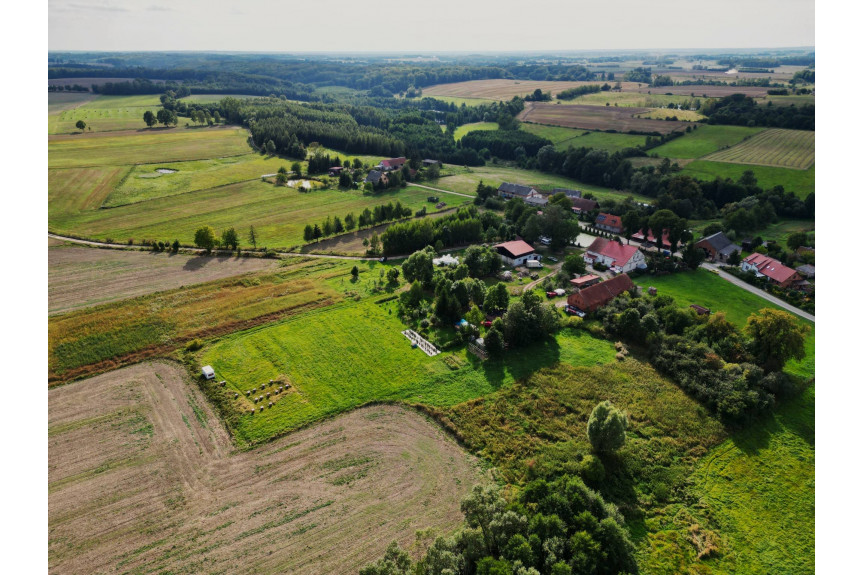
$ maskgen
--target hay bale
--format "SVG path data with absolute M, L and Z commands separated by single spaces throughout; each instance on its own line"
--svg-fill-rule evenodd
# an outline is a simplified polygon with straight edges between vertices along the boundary
M 247 397 L 251 395 L 251 390 L 247 390 L 246 395 Z
M 271 407 L 273 406 L 273 402 L 269 402 L 268 407 L 272 408 Z
M 255 393 L 257 390 L 257 388 L 252 388 L 252 393 Z
M 236 391 L 234 394 L 234 399 L 237 399 L 239 395 Z
M 265 409 L 264 408 L 263 406 L 260 406 L 260 410 L 261 412 Z
M 268 398 L 269 399 L 271 394 L 269 392 L 266 394 L 266 398 Z

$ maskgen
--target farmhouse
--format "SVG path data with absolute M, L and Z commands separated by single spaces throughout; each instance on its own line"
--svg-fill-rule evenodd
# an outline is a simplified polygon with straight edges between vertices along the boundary
M 338 176 L 340 175 L 344 168 L 342 167 L 337 166 L 329 168 L 328 173 L 329 176 Z
M 369 182 L 374 185 L 378 185 L 379 181 L 383 185 L 388 185 L 388 180 L 387 175 L 378 170 L 371 170 L 364 181 Z
M 503 182 L 498 189 L 498 195 L 503 198 L 508 199 L 517 197 L 526 200 L 529 198 L 540 198 L 542 197 L 540 193 L 532 187 L 516 184 Z
M 598 203 L 593 200 L 582 198 L 569 198 L 572 205 L 572 210 L 577 214 L 586 213 L 592 211 L 598 207 Z
M 579 289 L 583 289 L 599 283 L 601 279 L 598 275 L 588 274 L 575 279 L 571 279 L 570 282 L 575 288 Z
M 670 248 L 671 244 L 668 238 L 668 230 L 663 230 L 661 240 L 661 246 L 657 243 L 657 239 L 651 229 L 649 229 L 646 235 L 640 230 L 630 236 L 632 239 L 642 243 L 646 243 L 652 245 L 656 245 L 662 248 Z
M 593 264 L 598 263 L 603 264 L 616 273 L 627 272 L 639 267 L 646 266 L 644 254 L 635 246 L 624 245 L 616 241 L 603 238 L 596 238 L 587 249 L 583 257 L 586 263 Z
M 529 243 L 519 240 L 501 243 L 493 246 L 506 264 L 514 267 L 516 266 L 523 265 L 528 261 L 533 260 L 537 261 L 541 260 L 541 255 L 535 253 L 534 249 Z
M 378 168 L 383 171 L 390 171 L 400 169 L 404 165 L 406 161 L 406 157 L 397 157 L 399 158 L 394 158 L 382 160 L 378 165 Z
M 777 260 L 762 254 L 754 253 L 747 257 L 741 262 L 740 266 L 743 271 L 753 271 L 757 277 L 766 277 L 772 283 L 784 288 L 791 287 L 795 282 L 799 282 L 803 279 L 798 272 L 791 268 L 785 266 Z
M 586 312 L 592 312 L 605 305 L 613 299 L 624 292 L 632 289 L 634 285 L 628 275 L 622 274 L 611 279 L 580 290 L 568 296 L 567 301 L 568 304 Z
M 598 229 L 618 234 L 622 233 L 623 229 L 622 223 L 620 217 L 613 215 L 604 213 L 600 213 L 596 218 L 595 223 L 595 227 Z
M 524 199 L 526 204 L 539 207 L 543 207 L 549 203 L 548 199 L 541 196 L 536 197 L 528 197 Z
M 734 243 L 721 231 L 697 241 L 695 246 L 702 249 L 709 260 L 714 261 L 726 262 L 731 254 L 736 250 L 740 255 L 742 248 Z
M 429 159 L 424 159 L 422 162 L 422 166 L 425 167 L 429 167 L 435 165 L 441 165 L 441 163 L 439 160 Z
M 550 195 L 555 195 L 561 193 L 565 194 L 566 197 L 571 200 L 574 199 L 578 199 L 582 198 L 582 192 L 579 190 L 575 190 L 563 188 L 553 188 Z

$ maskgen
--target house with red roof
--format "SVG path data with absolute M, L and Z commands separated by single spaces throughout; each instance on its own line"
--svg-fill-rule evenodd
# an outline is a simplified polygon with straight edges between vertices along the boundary
M 605 213 L 599 213 L 596 218 L 595 223 L 595 228 L 617 234 L 619 234 L 623 232 L 621 217 Z
M 797 271 L 784 265 L 777 260 L 768 256 L 757 253 L 753 253 L 742 261 L 740 265 L 742 271 L 753 271 L 757 277 L 766 277 L 771 283 L 784 288 L 792 287 L 795 282 L 799 282 L 803 279 Z
M 661 241 L 661 246 L 657 243 L 657 239 L 651 229 L 649 229 L 646 235 L 640 230 L 629 237 L 634 240 L 643 243 L 647 242 L 663 249 L 667 249 L 671 247 L 671 244 L 669 238 L 668 230 L 663 230 Z
M 647 266 L 644 255 L 636 246 L 624 245 L 616 241 L 603 238 L 596 238 L 587 249 L 583 256 L 585 262 L 591 265 L 601 263 L 616 273 L 627 272 L 639 267 Z
M 621 274 L 611 279 L 580 290 L 568 296 L 567 301 L 568 304 L 586 312 L 592 312 L 608 303 L 613 299 L 624 292 L 632 289 L 634 285 L 629 276 L 625 274 Z
M 529 261 L 537 261 L 541 260 L 542 255 L 535 253 L 534 247 L 522 240 L 516 240 L 502 243 L 493 246 L 505 263 L 513 267 L 517 266 L 524 265 Z
M 391 171 L 400 169 L 406 162 L 406 157 L 399 157 L 397 158 L 385 159 L 380 162 L 378 166 L 379 169 L 385 171 Z
M 590 199 L 570 197 L 570 201 L 572 205 L 572 211 L 577 214 L 585 213 L 592 211 L 597 208 L 598 204 L 596 201 Z
M 583 289 L 599 283 L 601 279 L 598 275 L 588 274 L 577 278 L 570 280 L 570 284 L 574 287 L 578 289 Z

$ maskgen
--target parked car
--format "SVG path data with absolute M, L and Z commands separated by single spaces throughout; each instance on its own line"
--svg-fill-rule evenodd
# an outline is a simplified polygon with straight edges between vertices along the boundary
M 383 257 L 379 258 L 379 262 L 384 263 L 387 261 L 387 256 L 381 256 Z
M 549 256 L 545 259 L 547 259 L 553 263 L 557 263 L 559 261 L 556 257 L 550 256 Z
M 490 320 L 486 320 L 482 322 L 482 324 L 484 327 L 489 328 L 491 327 L 493 322 Z
M 569 315 L 575 315 L 583 319 L 586 315 L 586 313 L 575 307 L 567 304 L 564 309 L 565 313 Z
M 558 296 L 558 294 L 554 291 L 547 291 L 546 294 L 547 298 L 554 298 Z

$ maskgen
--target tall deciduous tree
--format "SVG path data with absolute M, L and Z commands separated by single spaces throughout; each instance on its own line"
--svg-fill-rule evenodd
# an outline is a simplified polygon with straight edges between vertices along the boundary
M 76 128 L 82 131 L 83 132 L 84 131 L 86 127 L 86 123 L 82 120 L 78 120 L 76 123 Z
M 239 245 L 239 238 L 237 233 L 235 229 L 232 227 L 223 231 L 221 237 L 221 245 L 224 247 L 229 247 L 233 250 L 237 249 Z
M 207 253 L 211 252 L 217 241 L 215 230 L 209 226 L 204 226 L 195 231 L 194 241 L 195 245 L 200 248 L 205 249 Z
M 147 126 L 148 127 L 152 127 L 157 123 L 157 119 L 155 114 L 152 111 L 148 110 L 143 114 L 143 119 Z
M 794 316 L 787 312 L 768 308 L 764 308 L 748 317 L 745 330 L 753 339 L 753 345 L 755 354 L 766 371 L 781 371 L 788 359 L 803 359 L 805 355 L 805 337 L 809 329 L 805 326 L 800 324 Z
M 594 450 L 601 453 L 615 451 L 624 445 L 628 423 L 625 414 L 613 406 L 610 402 L 606 400 L 595 407 L 590 416 L 587 428 L 588 437 Z

